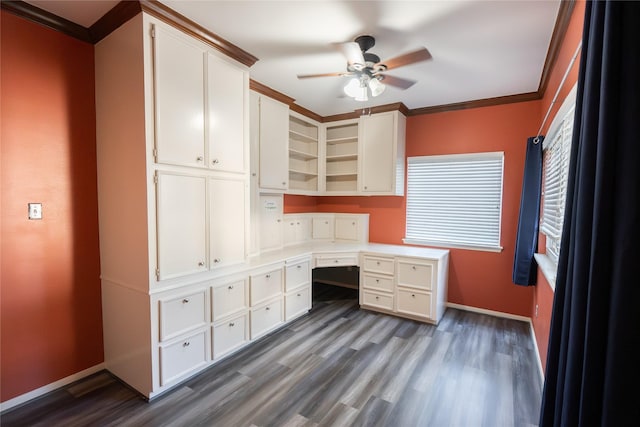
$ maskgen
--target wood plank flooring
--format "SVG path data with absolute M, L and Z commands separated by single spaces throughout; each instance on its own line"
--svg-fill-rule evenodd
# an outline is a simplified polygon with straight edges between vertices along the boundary
M 541 383 L 528 324 L 449 308 L 438 327 L 361 310 L 357 306 L 357 291 L 314 284 L 314 306 L 309 314 L 212 367 L 151 402 L 147 402 L 106 372 L 99 373 L 0 415 L 1 426 L 230 426 L 391 426 L 398 427 L 429 426 L 537 426 L 541 394 Z

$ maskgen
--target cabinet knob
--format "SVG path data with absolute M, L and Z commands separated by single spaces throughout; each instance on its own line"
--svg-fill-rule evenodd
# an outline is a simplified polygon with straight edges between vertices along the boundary
M 187 347 L 190 346 L 190 342 L 187 341 L 183 343 L 183 347 Z
M 271 310 L 269 309 L 271 308 L 267 306 L 265 309 L 267 311 Z
M 328 225 L 328 221 L 325 221 L 325 224 Z
M 286 182 L 282 182 L 282 185 L 285 186 L 286 186 Z
M 365 191 L 368 187 L 366 186 L 364 186 Z
M 376 283 L 379 283 L 379 279 L 376 279 Z
M 216 258 L 212 261 L 214 261 L 214 263 L 220 263 L 221 259 L 220 258 Z
M 297 297 L 301 297 L 301 293 L 300 295 L 298 292 Z
M 411 294 L 411 297 L 414 298 L 415 298 L 415 294 Z
M 336 260 L 333 261 L 336 263 L 338 263 L 340 261 L 336 259 Z
M 266 274 L 265 278 L 266 277 L 268 279 L 271 277 L 270 274 Z
M 412 266 L 412 269 L 415 270 L 416 270 L 416 266 Z
M 300 222 L 295 223 L 298 225 L 300 225 Z
M 212 161 L 212 165 L 213 163 L 214 165 L 219 163 L 219 160 L 217 159 L 213 159 Z
M 206 264 L 202 261 L 200 262 L 198 262 L 198 266 L 201 267 L 202 267 Z
M 375 263 L 378 265 L 380 265 L 380 262 L 378 261 Z
M 230 322 L 229 325 L 229 327 L 234 327 L 235 325 L 235 323 L 234 322 Z
M 379 296 L 376 296 L 375 299 L 378 300 L 379 300 Z
M 203 157 L 202 156 L 198 156 L 196 160 L 199 162 L 203 161 Z
M 228 290 L 233 290 L 234 288 L 234 286 L 233 285 L 229 285 L 228 288 Z
M 185 304 L 189 303 L 189 299 L 186 298 L 182 300 L 182 303 Z
M 297 269 L 301 269 L 301 265 L 297 265 Z
M 351 223 L 353 224 L 351 225 L 354 225 L 355 227 L 356 223 L 355 221 Z

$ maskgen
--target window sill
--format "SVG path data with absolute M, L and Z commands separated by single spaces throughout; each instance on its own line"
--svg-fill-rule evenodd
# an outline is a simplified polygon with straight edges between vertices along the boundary
M 534 257 L 537 263 L 545 278 L 549 284 L 552 290 L 555 292 L 555 287 L 557 267 L 556 263 L 549 258 L 546 254 L 535 253 Z
M 452 248 L 472 250 L 480 251 L 493 252 L 502 252 L 504 247 L 498 246 L 479 246 L 460 244 L 441 242 L 421 240 L 418 239 L 404 238 L 402 243 L 407 244 L 424 246 L 435 247 Z

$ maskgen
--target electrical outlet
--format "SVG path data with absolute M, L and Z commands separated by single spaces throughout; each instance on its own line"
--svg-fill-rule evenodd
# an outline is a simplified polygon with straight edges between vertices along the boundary
M 28 203 L 28 215 L 30 220 L 38 220 L 42 219 L 42 204 L 40 203 Z
M 538 315 L 538 309 L 539 307 L 537 303 L 535 306 L 535 316 L 537 319 Z

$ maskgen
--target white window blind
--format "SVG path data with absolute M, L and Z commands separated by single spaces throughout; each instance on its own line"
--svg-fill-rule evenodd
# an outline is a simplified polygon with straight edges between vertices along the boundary
M 543 216 L 540 230 L 546 235 L 546 244 L 547 254 L 553 261 L 557 262 L 560 246 L 564 217 L 571 144 L 573 129 L 574 107 L 571 107 L 562 119 L 557 131 L 550 139 L 544 150 L 544 179 L 543 202 Z
M 470 154 L 412 157 L 408 157 L 407 181 L 406 237 L 403 242 L 415 244 L 427 244 L 452 247 L 467 247 L 494 250 L 500 250 L 500 229 L 504 154 L 500 152 Z

